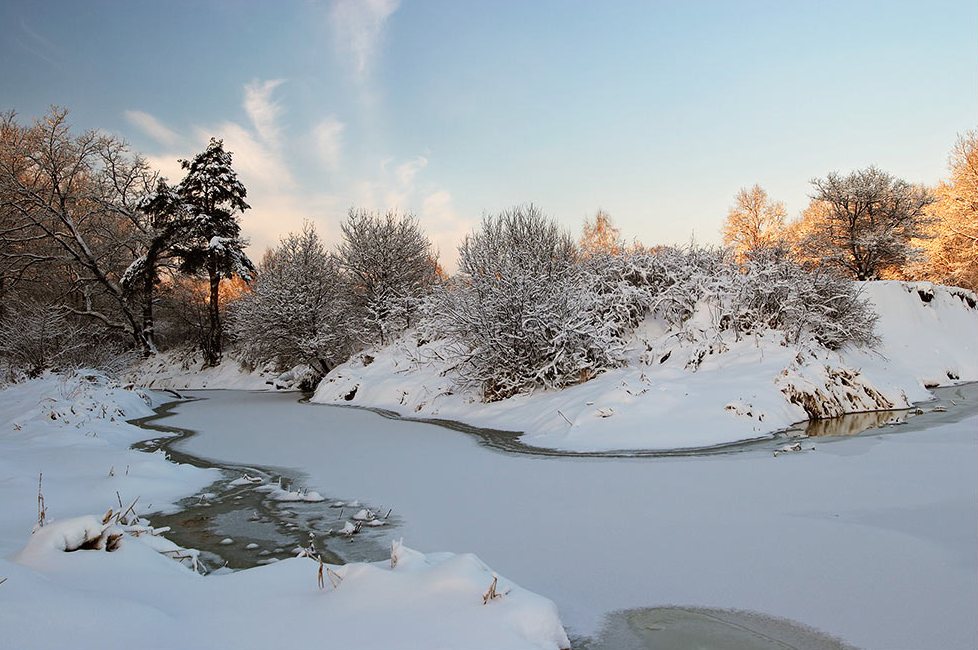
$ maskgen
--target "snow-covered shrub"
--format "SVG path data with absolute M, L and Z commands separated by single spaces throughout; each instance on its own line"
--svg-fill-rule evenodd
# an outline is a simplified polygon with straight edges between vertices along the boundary
M 746 256 L 739 264 L 728 249 L 701 247 L 675 248 L 670 246 L 651 253 L 644 252 L 590 261 L 590 272 L 597 276 L 598 291 L 618 314 L 618 321 L 635 326 L 645 314 L 655 314 L 682 340 L 695 343 L 719 342 L 726 331 L 736 338 L 766 330 L 782 331 L 787 343 L 797 344 L 809 339 L 826 348 L 837 349 L 845 344 L 870 345 L 876 341 L 873 332 L 876 317 L 866 300 L 860 298 L 858 286 L 825 269 L 806 269 L 790 259 L 786 251 L 779 247 L 757 249 Z
M 733 325 L 741 332 L 748 333 L 764 327 L 783 332 L 787 341 L 796 345 L 808 336 L 821 346 L 834 350 L 847 344 L 862 345 L 873 345 L 876 341 L 874 329 L 877 317 L 867 300 L 860 296 L 858 287 L 851 281 L 825 269 L 806 269 L 791 260 L 784 248 L 775 247 L 753 251 L 744 263 L 741 274 L 733 277 L 741 282 L 735 300 L 737 307 Z
M 362 210 L 351 210 L 347 219 L 341 226 L 343 240 L 337 251 L 338 265 L 346 276 L 351 317 L 358 326 L 360 337 L 364 343 L 380 342 L 384 345 L 411 325 L 420 303 L 437 279 L 435 256 L 427 237 L 413 216 L 388 212 L 383 216 Z
M 613 311 L 593 286 L 594 276 L 576 264 L 576 248 L 571 237 L 533 206 L 525 206 L 485 219 L 479 229 L 465 238 L 459 249 L 459 274 L 452 282 L 437 288 L 427 305 L 426 329 L 432 335 L 454 341 L 453 360 L 459 376 L 478 384 L 486 401 L 500 400 L 535 387 L 557 388 L 585 381 L 598 373 L 622 363 L 623 344 L 618 334 L 622 325 L 607 314 Z
M 282 240 L 278 247 L 268 253 L 261 263 L 252 291 L 233 304 L 231 314 L 233 330 L 239 343 L 242 356 L 257 365 L 273 361 L 284 369 L 306 363 L 323 374 L 347 358 L 351 350 L 351 326 L 344 279 L 341 275 L 335 257 L 326 250 L 314 227 L 307 223 L 301 232 L 291 234 Z
M 126 350 L 106 332 L 102 331 L 90 324 L 83 324 L 59 306 L 23 299 L 11 299 L 6 303 L 4 316 L 0 321 L 0 359 L 4 360 L 12 372 L 21 371 L 29 377 L 37 377 L 46 370 L 64 370 L 84 367 L 102 370 L 113 373 L 121 371 L 137 357 L 134 353 Z

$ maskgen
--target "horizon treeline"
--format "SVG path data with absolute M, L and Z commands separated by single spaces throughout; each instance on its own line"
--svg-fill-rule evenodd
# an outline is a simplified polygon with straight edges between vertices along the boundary
M 247 191 L 234 172 L 232 154 L 216 139 L 190 160 L 180 160 L 184 177 L 173 185 L 119 139 L 96 131 L 74 133 L 62 108 L 24 125 L 10 112 L 0 117 L 0 352 L 10 375 L 83 365 L 120 369 L 138 358 L 183 345 L 193 346 L 207 364 L 218 365 L 229 343 L 240 360 L 255 366 L 309 366 L 313 381 L 360 350 L 392 342 L 409 328 L 426 340 L 450 338 L 457 365 L 487 400 L 500 399 L 535 386 L 558 387 L 586 380 L 623 362 L 628 333 L 652 311 L 681 331 L 697 308 L 688 301 L 708 295 L 729 307 L 722 326 L 737 335 L 764 328 L 780 331 L 788 340 L 833 348 L 848 344 L 871 344 L 873 316 L 848 280 L 905 279 L 953 284 L 974 290 L 978 284 L 978 139 L 973 131 L 960 137 L 951 154 L 948 179 L 931 188 L 909 183 L 875 167 L 813 179 L 810 205 L 795 220 L 757 184 L 738 192 L 723 224 L 723 247 L 675 247 L 626 242 L 609 215 L 600 211 L 574 236 L 532 204 L 487 217 L 459 245 L 459 271 L 446 275 L 416 217 L 351 209 L 341 228 L 342 240 L 330 249 L 310 224 L 286 236 L 255 265 L 246 254 L 239 220 L 248 209 Z

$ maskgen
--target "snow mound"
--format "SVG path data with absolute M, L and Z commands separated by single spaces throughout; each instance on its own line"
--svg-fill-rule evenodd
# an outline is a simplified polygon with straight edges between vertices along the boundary
M 130 384 L 123 384 L 96 370 L 78 370 L 65 374 L 48 373 L 40 378 L 9 386 L 3 390 L 4 399 L 0 404 L 0 424 L 8 423 L 19 432 L 26 423 L 39 421 L 79 429 L 110 423 L 124 424 L 126 420 L 151 415 L 153 411 L 153 400 L 150 395 Z
M 439 418 L 492 429 L 522 432 L 522 443 L 567 451 L 664 450 L 708 447 L 768 436 L 800 421 L 855 412 L 900 408 L 932 397 L 926 388 L 978 379 L 978 299 L 971 291 L 926 283 L 885 281 L 860 283 L 859 290 L 879 314 L 876 331 L 880 342 L 872 349 L 849 346 L 834 352 L 805 340 L 790 345 L 779 332 L 760 332 L 740 337 L 730 331 L 692 341 L 683 338 L 658 319 L 648 318 L 634 331 L 629 362 L 623 367 L 562 390 L 537 390 L 497 402 L 483 404 L 476 388 L 467 388 L 445 360 L 449 340 L 424 341 L 410 331 L 393 344 L 357 355 L 328 374 L 318 387 L 312 402 L 380 408 L 411 418 Z
M 109 524 L 104 524 L 97 516 L 88 515 L 49 523 L 35 530 L 26 546 L 16 559 L 23 564 L 41 563 L 46 556 L 53 552 L 71 552 L 81 550 L 115 550 L 116 546 L 109 543 L 110 537 L 120 538 L 122 533 L 119 529 Z
M 255 491 L 267 493 L 270 498 L 275 501 L 286 502 L 321 502 L 326 499 L 317 491 L 293 490 L 286 490 L 277 485 L 266 484 L 255 487 Z

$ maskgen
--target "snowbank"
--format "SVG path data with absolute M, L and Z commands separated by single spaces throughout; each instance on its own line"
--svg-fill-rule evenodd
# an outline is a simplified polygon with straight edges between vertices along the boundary
M 199 491 L 219 478 L 218 472 L 170 462 L 163 453 L 134 452 L 129 446 L 147 435 L 126 420 L 152 414 L 153 395 L 114 381 L 96 372 L 80 372 L 67 376 L 49 375 L 0 390 L 0 622 L 4 648 L 133 647 L 132 634 L 118 634 L 120 620 L 128 630 L 139 630 L 139 648 L 264 648 L 286 641 L 302 646 L 329 645 L 364 648 L 479 648 L 556 649 L 570 646 L 552 602 L 498 576 L 497 597 L 482 603 L 495 574 L 473 555 L 423 554 L 395 545 L 391 549 L 396 561 L 323 567 L 326 576 L 320 587 L 318 562 L 301 557 L 242 572 L 202 577 L 194 571 L 196 551 L 181 548 L 161 536 L 168 529 L 154 529 L 142 515 L 172 508 L 176 500 Z M 290 492 L 273 486 L 275 499 L 320 501 L 324 498 L 316 492 Z
M 344 648 L 465 648 L 550 649 L 570 647 L 553 603 L 497 576 L 474 555 L 423 554 L 394 543 L 391 561 L 328 566 L 305 556 L 246 571 L 203 578 L 166 557 L 142 538 L 126 535 L 112 554 L 89 549 L 66 553 L 65 539 L 73 543 L 99 534 L 105 527 L 96 516 L 86 516 L 39 528 L 12 563 L 0 566 L 9 579 L 0 595 L 5 641 L 10 647 L 53 648 L 78 647 L 130 648 L 131 637 L 107 633 L 124 620 L 128 629 L 140 630 L 140 647 L 243 648 L 273 647 L 284 641 L 307 648 L 322 644 Z M 486 596 L 494 583 L 496 598 Z
M 441 359 L 444 342 L 420 343 L 409 336 L 390 346 L 359 355 L 330 373 L 318 386 L 313 402 L 356 405 L 388 409 L 408 417 L 452 419 L 480 427 L 523 432 L 522 443 L 569 451 L 656 450 L 706 447 L 766 436 L 802 420 L 860 411 L 902 408 L 931 397 L 925 387 L 978 379 L 978 308 L 973 292 L 925 283 L 891 282 L 864 283 L 862 289 L 880 314 L 877 331 L 881 340 L 875 350 L 845 349 L 835 353 L 824 349 L 785 346 L 781 335 L 774 332 L 744 339 L 719 338 L 707 347 L 680 342 L 660 323 L 649 319 L 635 334 L 630 364 L 561 391 L 540 391 L 489 404 L 481 403 L 475 390 L 459 390 L 459 380 Z
M 150 454 L 129 449 L 132 444 L 147 437 L 145 431 L 127 423 L 129 419 L 152 415 L 154 405 L 154 395 L 117 382 L 96 371 L 79 371 L 68 375 L 50 374 L 0 390 L 0 517 L 0 552 L 21 546 L 23 531 L 29 531 L 37 521 L 39 476 L 49 521 L 91 512 L 102 512 L 122 499 L 128 503 L 139 497 L 134 514 L 169 510 L 178 499 L 218 479 L 218 473 L 169 462 L 162 453 Z
M 206 366 L 199 353 L 189 349 L 178 348 L 157 354 L 136 364 L 126 375 L 126 379 L 139 386 L 148 388 L 181 390 L 186 389 L 297 390 L 301 383 L 308 378 L 312 371 L 308 366 L 297 366 L 282 373 L 269 366 L 252 370 L 234 358 L 233 354 L 227 354 L 218 366 Z

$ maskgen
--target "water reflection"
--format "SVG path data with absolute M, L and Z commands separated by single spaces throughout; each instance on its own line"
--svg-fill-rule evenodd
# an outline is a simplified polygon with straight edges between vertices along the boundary
M 886 426 L 903 425 L 914 412 L 910 410 L 902 410 L 900 411 L 878 411 L 848 414 L 844 416 L 808 422 L 804 430 L 805 435 L 811 437 L 831 436 L 835 437 L 854 436 L 868 430 Z

